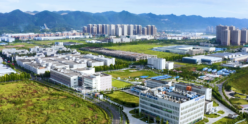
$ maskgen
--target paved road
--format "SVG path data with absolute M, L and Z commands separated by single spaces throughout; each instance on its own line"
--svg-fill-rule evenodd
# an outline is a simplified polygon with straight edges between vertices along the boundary
M 223 84 L 223 82 L 224 84 L 226 80 L 217 85 L 218 87 L 219 92 L 222 97 L 222 99 L 224 99 L 229 105 L 233 106 L 225 97 L 223 94 L 222 90 Z
M 219 110 L 223 110 L 225 113 L 224 114 L 220 114 L 220 116 L 216 118 L 208 118 L 209 120 L 209 122 L 205 124 L 211 124 L 227 116 L 229 115 L 227 114 L 235 114 L 235 112 L 234 112 L 225 106 L 217 100 L 215 101 L 219 104 L 219 108 L 218 106 Z

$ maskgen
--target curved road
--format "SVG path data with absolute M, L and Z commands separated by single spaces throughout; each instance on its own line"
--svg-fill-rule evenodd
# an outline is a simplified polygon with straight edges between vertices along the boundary
M 222 97 L 229 105 L 233 106 L 225 97 L 222 91 L 223 83 L 224 83 L 228 80 L 226 80 L 217 85 L 218 87 L 219 92 Z

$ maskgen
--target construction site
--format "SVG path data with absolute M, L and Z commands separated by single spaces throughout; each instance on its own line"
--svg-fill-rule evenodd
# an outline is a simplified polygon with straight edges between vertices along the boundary
M 84 48 L 80 48 L 80 50 L 84 50 L 94 52 L 100 53 L 102 54 L 111 56 L 125 59 L 135 61 L 143 60 L 147 60 L 149 58 L 157 57 L 156 55 L 152 55 L 140 53 L 130 52 L 126 51 L 114 50 L 103 48 L 87 47 L 82 47 Z

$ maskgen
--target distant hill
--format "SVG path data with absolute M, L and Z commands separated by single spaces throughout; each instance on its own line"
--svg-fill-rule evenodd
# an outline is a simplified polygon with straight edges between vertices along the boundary
M 204 30 L 208 26 L 215 26 L 219 24 L 226 25 L 233 25 L 240 28 L 246 28 L 248 24 L 248 19 L 225 18 L 209 17 L 207 18 L 199 16 L 194 15 L 190 16 L 180 15 L 182 16 L 177 16 L 172 14 L 170 15 L 157 15 L 150 13 L 138 14 L 134 14 L 127 11 L 117 12 L 110 11 L 101 13 L 95 13 L 76 11 L 56 11 L 52 12 L 48 11 L 36 12 L 38 11 L 30 12 L 23 12 L 19 10 L 15 10 L 9 13 L 0 13 L 0 34 L 5 32 L 9 33 L 30 32 L 40 32 L 40 26 L 43 26 L 44 22 L 52 31 L 58 31 L 71 30 L 72 28 L 77 30 L 81 30 L 83 26 L 85 26 L 90 23 L 93 24 L 139 24 L 143 26 L 149 25 L 156 25 L 159 30 L 192 30 L 190 31 L 199 30 Z

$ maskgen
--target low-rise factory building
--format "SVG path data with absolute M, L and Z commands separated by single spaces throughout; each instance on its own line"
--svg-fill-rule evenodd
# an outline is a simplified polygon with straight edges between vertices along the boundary
M 218 57 L 207 56 L 203 55 L 198 55 L 200 56 L 185 57 L 183 57 L 182 61 L 186 63 L 201 64 L 210 64 L 210 65 L 214 63 L 221 62 L 222 62 L 222 58 Z

